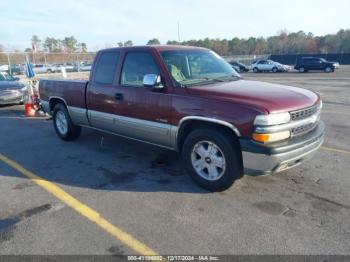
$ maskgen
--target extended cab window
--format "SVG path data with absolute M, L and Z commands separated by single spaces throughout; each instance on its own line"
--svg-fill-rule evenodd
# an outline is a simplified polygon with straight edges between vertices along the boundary
M 146 52 L 129 52 L 126 56 L 123 66 L 121 77 L 121 85 L 139 86 L 143 86 L 143 79 L 144 75 L 149 74 L 153 74 L 160 75 L 159 70 L 153 58 L 150 53 Z
M 96 67 L 94 79 L 96 83 L 103 84 L 112 84 L 113 82 L 119 57 L 119 52 L 104 52 L 99 58 Z

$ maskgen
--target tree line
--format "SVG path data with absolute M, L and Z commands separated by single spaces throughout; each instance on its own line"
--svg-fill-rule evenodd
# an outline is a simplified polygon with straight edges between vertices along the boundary
M 322 36 L 315 36 L 311 33 L 306 33 L 303 31 L 289 33 L 285 30 L 281 30 L 277 35 L 264 38 L 265 37 L 260 37 L 240 38 L 236 37 L 232 39 L 212 39 L 208 38 L 196 40 L 191 40 L 179 42 L 178 41 L 170 40 L 165 43 L 168 45 L 182 45 L 204 47 L 213 50 L 222 56 L 237 55 L 250 55 L 273 54 L 310 54 L 319 53 L 323 54 L 328 53 L 350 53 L 350 29 L 345 30 L 341 29 L 335 34 L 329 34 Z M 157 38 L 153 38 L 147 42 L 147 45 L 157 45 L 161 44 Z M 117 46 L 133 46 L 131 39 L 126 42 L 119 42 Z
M 315 36 L 311 33 L 306 33 L 303 31 L 289 33 L 284 30 L 279 32 L 277 35 L 265 38 L 263 37 L 251 37 L 247 39 L 236 37 L 230 40 L 226 39 L 211 39 L 207 38 L 198 40 L 192 40 L 180 42 L 174 41 L 168 41 L 167 44 L 176 44 L 196 46 L 208 48 L 213 50 L 219 54 L 224 56 L 233 55 L 244 55 L 277 54 L 301 54 L 324 53 L 350 53 L 350 29 L 345 30 L 343 29 L 334 34 L 328 34 L 324 36 Z
M 87 52 L 87 47 L 86 43 L 82 42 L 78 42 L 78 40 L 73 36 L 65 37 L 62 39 L 51 37 L 47 37 L 43 40 L 40 39 L 37 35 L 33 35 L 30 41 L 31 43 L 31 47 L 26 48 L 24 52 L 30 52 L 34 51 L 33 48 L 37 48 L 35 49 L 39 51 L 44 51 L 52 53 L 53 52 L 62 52 L 66 53 L 83 52 Z
M 223 56 L 236 55 L 241 55 L 280 54 L 301 54 L 324 53 L 350 53 L 350 29 L 345 30 L 341 29 L 335 34 L 329 34 L 322 36 L 315 36 L 311 33 L 305 33 L 304 31 L 294 32 L 289 32 L 282 30 L 274 36 L 266 37 L 257 37 L 241 38 L 235 37 L 231 39 L 207 38 L 196 40 L 189 40 L 180 42 L 172 40 L 166 42 L 167 45 L 188 45 L 208 48 Z M 73 36 L 65 37 L 62 39 L 51 37 L 47 37 L 42 40 L 34 34 L 30 40 L 31 46 L 25 49 L 25 52 L 31 52 L 34 45 L 38 51 L 71 53 L 78 52 L 83 53 L 88 51 L 86 43 L 80 42 Z M 117 42 L 116 46 L 121 47 L 134 45 L 132 40 L 128 40 L 124 42 Z M 150 45 L 158 45 L 162 43 L 156 38 L 152 38 L 145 44 Z

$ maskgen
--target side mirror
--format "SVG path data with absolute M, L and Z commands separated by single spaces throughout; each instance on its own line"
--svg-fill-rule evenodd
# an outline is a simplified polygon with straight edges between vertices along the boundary
M 154 89 L 162 89 L 165 87 L 162 84 L 160 75 L 152 74 L 145 74 L 143 78 L 143 86 L 148 87 L 150 87 Z
M 15 82 L 16 81 L 19 81 L 21 79 L 18 77 L 14 77 Z

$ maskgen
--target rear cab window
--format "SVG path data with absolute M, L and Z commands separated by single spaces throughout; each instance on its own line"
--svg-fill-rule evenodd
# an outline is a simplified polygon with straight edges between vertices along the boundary
M 115 76 L 118 62 L 120 54 L 119 51 L 112 51 L 110 52 L 105 52 L 101 54 L 97 62 L 95 71 L 94 76 L 94 82 L 98 84 L 112 84 Z
M 121 82 L 120 80 L 122 86 L 126 86 L 143 87 L 143 77 L 147 74 L 154 74 L 159 75 L 160 71 L 157 65 L 152 56 L 149 52 L 136 51 L 134 52 L 128 52 L 125 57 L 122 69 L 121 76 Z

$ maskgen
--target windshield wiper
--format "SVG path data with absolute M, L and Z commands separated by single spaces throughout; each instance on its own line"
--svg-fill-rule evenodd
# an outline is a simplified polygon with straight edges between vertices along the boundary
M 230 78 L 232 79 L 233 77 L 236 81 L 237 80 L 241 79 L 241 77 L 236 75 L 226 75 L 228 76 L 218 77 L 220 78 L 215 78 L 215 80 L 221 80 L 221 82 L 224 82 Z
M 240 78 L 239 76 L 233 75 L 229 75 L 225 76 L 217 78 L 208 78 L 210 77 L 203 78 L 199 78 L 195 80 L 203 80 L 205 81 L 201 81 L 192 83 L 184 84 L 179 82 L 180 86 L 185 88 L 189 86 L 203 85 L 208 84 L 219 82 L 226 82 L 229 80 L 226 78 L 231 78 L 231 77 L 237 80 L 241 79 Z

